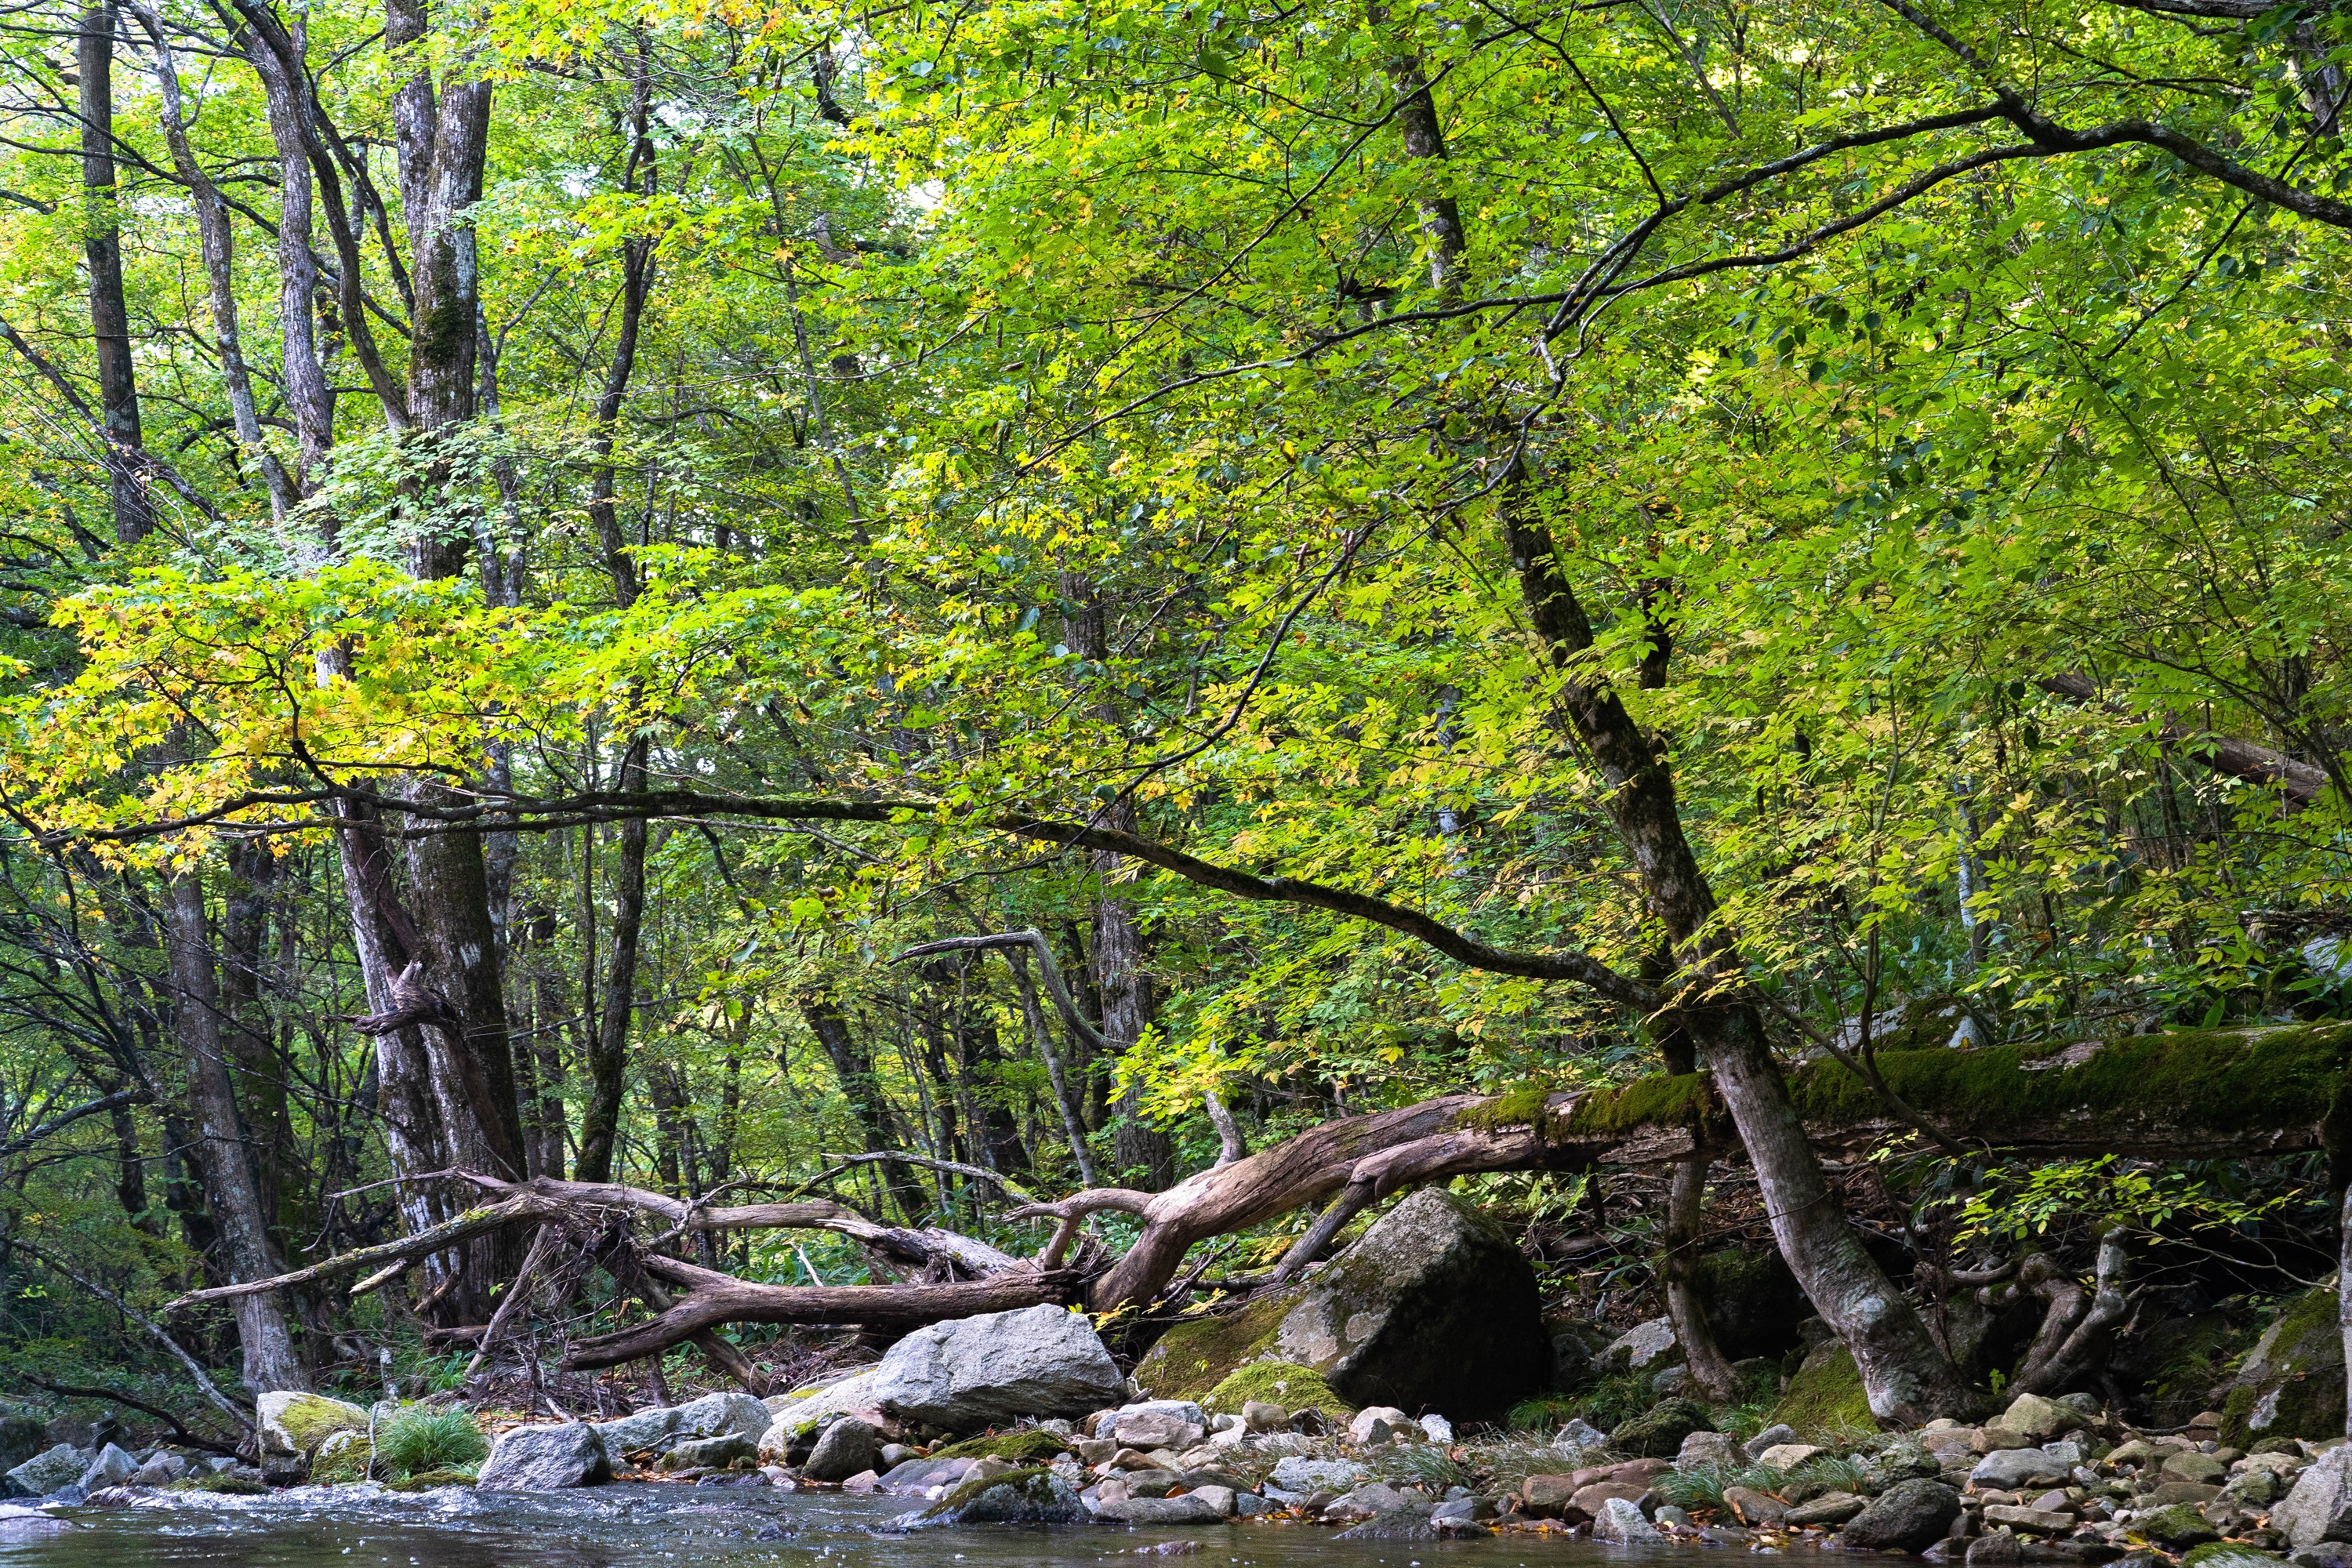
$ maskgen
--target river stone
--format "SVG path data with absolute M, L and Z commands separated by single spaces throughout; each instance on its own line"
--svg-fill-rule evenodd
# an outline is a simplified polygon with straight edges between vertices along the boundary
M 1739 1522 L 1751 1526 L 1773 1524 L 1783 1520 L 1789 1510 L 1788 1505 L 1768 1493 L 1748 1487 L 1733 1486 L 1724 1489 L 1723 1497 Z
M 1378 1512 L 1361 1522 L 1338 1532 L 1332 1539 L 1358 1541 L 1418 1541 L 1437 1539 L 1440 1533 L 1427 1508 L 1407 1506 Z
M 76 1481 L 96 1458 L 95 1453 L 61 1443 L 26 1460 L 7 1472 L 7 1479 L 20 1496 L 41 1498 Z
M 2063 1483 L 2070 1479 L 2072 1465 L 2041 1448 L 2015 1448 L 1989 1453 L 1972 1468 L 1969 1475 L 1969 1482 L 1980 1489 L 2015 1490 L 2036 1483 Z
M 1352 1488 L 1370 1473 L 1363 1466 L 1347 1460 L 1310 1458 L 1292 1454 L 1278 1460 L 1271 1474 L 1271 1484 L 1288 1492 L 1340 1491 Z
M 1612 1372 L 1637 1372 L 1663 1367 L 1676 1352 L 1676 1341 L 1670 1318 L 1662 1317 L 1645 1321 L 1624 1332 L 1604 1348 L 1598 1359 Z
M 1100 1409 L 1125 1393 L 1125 1380 L 1085 1315 L 1042 1305 L 933 1324 L 916 1331 L 892 1346 L 872 1374 L 870 1392 L 879 1409 L 894 1417 L 952 1432 L 1007 1425 L 1023 1416 L 1080 1415 Z
M 2285 1306 L 2241 1363 L 2223 1403 L 2221 1441 L 2242 1448 L 2263 1436 L 2318 1439 L 2344 1435 L 2346 1425 L 2345 1346 L 2338 1318 L 2337 1295 L 2333 1289 L 2315 1289 L 2296 1297 Z
M 1791 1470 L 1818 1456 L 1832 1451 L 1824 1447 L 1801 1443 L 1790 1442 L 1773 1445 L 1758 1455 L 1756 1463 L 1785 1471 Z
M 2189 1450 L 2168 1455 L 2158 1469 L 2159 1479 L 2168 1482 L 2186 1482 L 2219 1486 L 2228 1478 L 2228 1466 L 2212 1455 Z
M 1087 1506 L 1068 1482 L 1045 1468 L 1030 1468 L 965 1481 L 945 1498 L 921 1510 L 902 1517 L 895 1522 L 905 1529 L 973 1524 L 1061 1524 L 1087 1522 L 1090 1516 Z
M 2352 1541 L 2352 1444 L 2327 1450 L 2305 1468 L 2284 1501 L 2272 1510 L 2271 1526 L 2284 1532 L 2296 1549 L 2311 1547 L 2323 1541 Z
M 88 1492 L 93 1492 L 126 1482 L 140 1468 L 135 1457 L 113 1443 L 106 1444 L 79 1479 L 79 1484 Z
M 1843 1541 L 1851 1549 L 1918 1552 L 1945 1538 L 1962 1510 L 1959 1492 L 1938 1481 L 1916 1479 L 1898 1482 L 1870 1503 L 1845 1526 Z
M 2285 1487 L 2278 1474 L 2269 1469 L 2254 1468 L 2233 1476 L 2222 1486 L 2221 1496 L 2257 1510 L 2264 1510 L 2278 1500 Z
M 751 1459 L 757 1457 L 758 1446 L 755 1440 L 740 1433 L 730 1432 L 709 1437 L 690 1438 L 676 1443 L 663 1458 L 661 1466 L 668 1471 L 703 1468 L 725 1468 L 732 1466 L 740 1459 Z
M 608 1454 L 617 1457 L 648 1448 L 661 1454 L 684 1440 L 739 1435 L 759 1441 L 774 1419 L 765 1402 L 742 1393 L 714 1394 L 680 1405 L 654 1407 L 623 1417 L 592 1425 Z
M 1843 1525 L 1864 1510 L 1869 1500 L 1856 1494 L 1843 1491 L 1831 1491 L 1790 1510 L 1782 1521 L 1792 1526 L 1824 1525 L 1835 1526 Z
M 1702 1464 L 1736 1466 L 1742 1457 L 1737 1439 L 1730 1435 L 1711 1431 L 1696 1431 L 1685 1436 L 1675 1457 L 1677 1468 L 1686 1468 Z M 1759 1458 L 1759 1462 L 1769 1464 L 1774 1461 Z
M 32 1541 L 62 1534 L 75 1528 L 70 1522 L 37 1509 L 11 1504 L 0 1506 L 0 1544 Z
M 1110 1420 L 1098 1426 L 1097 1437 L 1107 1437 L 1127 1447 L 1147 1452 L 1160 1448 L 1181 1451 L 1199 1444 L 1206 1435 L 1206 1415 L 1193 1401 L 1150 1401 L 1126 1406 L 1114 1413 Z
M 1402 1437 L 1408 1439 L 1419 1436 L 1419 1426 L 1401 1409 L 1386 1405 L 1372 1405 L 1359 1411 L 1349 1423 L 1349 1436 L 1360 1446 L 1380 1446 Z
M 1674 1455 L 1692 1433 L 1709 1428 L 1713 1423 L 1706 1407 L 1685 1398 L 1670 1398 L 1660 1403 L 1640 1415 L 1619 1425 L 1611 1436 L 1611 1447 L 1626 1455 L 1655 1458 Z
M 141 1467 L 129 1479 L 128 1485 L 149 1487 L 164 1487 L 184 1478 L 189 1470 L 188 1462 L 179 1455 L 169 1453 L 158 1453 Z
M 1643 1514 L 1636 1502 L 1620 1498 L 1607 1500 L 1596 1515 L 1591 1527 L 1592 1540 L 1625 1545 L 1657 1542 L 1662 1539 L 1655 1528 Z
M 1771 1425 L 1743 1444 L 1743 1453 L 1749 1459 L 1760 1462 L 1762 1455 L 1772 1447 L 1798 1441 L 1800 1435 L 1793 1426 L 1783 1423 Z
M 1552 1356 L 1533 1269 L 1512 1239 L 1495 1221 L 1455 1194 L 1430 1186 L 1407 1197 L 1310 1280 L 1271 1336 L 1271 1359 L 1312 1365 L 1350 1405 L 1440 1409 L 1456 1419 L 1496 1415 L 1546 1384 Z
M 1636 1502 L 1650 1490 L 1645 1482 L 1605 1481 L 1590 1482 L 1578 1488 L 1568 1500 L 1566 1507 L 1586 1517 L 1599 1518 L 1608 1500 L 1618 1500 Z
M 830 1424 L 819 1436 L 802 1472 L 810 1480 L 834 1483 L 842 1482 L 861 1472 L 877 1468 L 881 1458 L 879 1436 L 870 1425 L 853 1416 L 845 1416 Z
M 789 1402 L 759 1440 L 762 1462 L 784 1462 L 794 1448 L 804 1447 L 815 1430 L 830 1418 L 842 1415 L 870 1415 L 875 1422 L 887 1421 L 875 1396 L 878 1367 L 871 1367 Z
M 2181 1503 L 2156 1510 L 2139 1517 L 2131 1523 L 2133 1531 L 2156 1543 L 2176 1551 L 2220 1539 L 2221 1533 L 2192 1504 Z
M 367 1409 L 320 1394 L 290 1391 L 274 1391 L 262 1394 L 257 1403 L 257 1415 L 264 1451 L 306 1456 L 314 1452 L 329 1435 L 339 1430 L 366 1431 L 370 1423 Z
M 2038 1444 L 2062 1432 L 2082 1424 L 2083 1418 L 2077 1412 L 2063 1408 L 2054 1402 L 2032 1394 L 2024 1394 L 2017 1396 L 1993 1425 L 2023 1435 Z
M 2077 1519 L 2074 1512 L 2049 1510 L 2029 1506 L 1994 1504 L 1982 1510 L 1983 1521 L 1989 1526 L 2006 1527 L 2016 1532 L 2048 1535 L 2068 1533 L 2076 1526 Z
M 1097 1520 L 1138 1525 L 1161 1526 L 1216 1522 L 1225 1517 L 1213 1503 L 1192 1493 L 1171 1498 L 1130 1498 L 1095 1503 L 1093 1516 Z
M 611 1478 L 611 1463 L 595 1428 L 582 1423 L 518 1426 L 498 1436 L 476 1483 L 481 1489 L 557 1489 L 598 1484 Z

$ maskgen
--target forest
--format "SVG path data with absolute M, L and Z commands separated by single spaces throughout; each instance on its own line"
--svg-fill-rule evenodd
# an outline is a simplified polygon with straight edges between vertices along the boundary
M 2336 1323 L 2352 1263 L 2352 6 L 2316 0 L 14 0 L 0 24 L 0 1398 L 36 1422 L 103 1421 L 248 1458 L 258 1395 L 308 1390 L 568 1417 L 718 1389 L 784 1395 L 933 1324 L 1043 1304 L 1085 1310 L 1129 1373 L 1169 1333 L 1239 1321 L 1432 1186 L 1502 1225 L 1533 1269 L 1555 1361 L 1469 1414 L 1529 1427 L 1636 1417 L 1664 1392 L 1596 1352 L 1663 1319 L 1689 1394 L 1766 1413 L 1823 1345 L 1847 1359 L 1853 1419 L 1893 1430 L 2072 1393 L 2152 1428 L 2345 1435 L 2343 1336 L 2316 1334 L 2286 1406 L 2252 1381 L 2281 1323 Z M 1759 1267 L 1790 1308 L 1769 1333 L 1731 1321 Z

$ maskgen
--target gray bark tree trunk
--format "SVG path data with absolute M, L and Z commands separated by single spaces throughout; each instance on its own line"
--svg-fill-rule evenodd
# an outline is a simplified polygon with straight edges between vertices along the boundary
M 190 1152 L 213 1215 L 225 1263 L 233 1283 L 269 1278 L 283 1271 L 269 1242 L 268 1226 L 237 1111 L 220 1032 L 220 998 L 209 937 L 204 889 L 199 875 L 185 871 L 171 879 L 165 934 L 173 984 L 175 1030 L 182 1048 L 192 1135 Z M 254 1394 L 310 1387 L 279 1294 L 266 1292 L 234 1299 L 246 1384 Z

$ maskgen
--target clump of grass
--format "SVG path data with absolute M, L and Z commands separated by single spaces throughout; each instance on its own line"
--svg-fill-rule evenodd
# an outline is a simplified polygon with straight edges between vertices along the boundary
M 1401 1480 L 1423 1487 L 1436 1496 L 1454 1486 L 1471 1487 L 1475 1480 L 1474 1468 L 1453 1457 L 1442 1445 L 1412 1443 L 1394 1446 L 1381 1455 L 1376 1466 L 1383 1479 Z
M 1651 1488 L 1663 1500 L 1688 1510 L 1727 1508 L 1724 1494 L 1729 1488 L 1739 1487 L 1761 1492 L 1777 1492 L 1788 1483 L 1788 1475 L 1777 1468 L 1754 1464 L 1734 1465 L 1702 1463 L 1662 1473 L 1651 1480 Z
M 1648 1411 L 1657 1401 L 1651 1376 L 1628 1373 L 1606 1375 L 1572 1403 L 1587 1420 L 1603 1430 L 1610 1430 Z
M 1716 1430 L 1727 1434 L 1743 1442 L 1763 1430 L 1769 1423 L 1768 1417 L 1774 1400 L 1765 1400 L 1713 1407 L 1712 1415 Z
M 1600 1457 L 1600 1452 L 1572 1446 L 1558 1447 L 1524 1436 L 1481 1444 L 1465 1450 L 1473 1467 L 1486 1472 L 1500 1489 L 1516 1489 L 1530 1475 L 1568 1473 L 1588 1466 Z
M 1506 1428 L 1517 1432 L 1549 1432 L 1556 1429 L 1585 1409 L 1585 1401 L 1567 1395 L 1549 1394 L 1523 1401 L 1510 1407 L 1505 1420 Z
M 1867 1482 L 1866 1467 L 1861 1459 L 1850 1455 L 1821 1455 L 1807 1460 L 1793 1472 L 1796 1478 L 1818 1486 L 1822 1491 L 1861 1492 Z
M 376 1436 L 376 1471 L 383 1479 L 399 1479 L 436 1471 L 470 1473 L 487 1456 L 489 1447 L 471 1412 L 460 1407 L 407 1406 L 379 1424 Z

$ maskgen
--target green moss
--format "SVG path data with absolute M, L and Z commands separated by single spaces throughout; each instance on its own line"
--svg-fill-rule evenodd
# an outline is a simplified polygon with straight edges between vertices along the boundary
M 1070 1441 L 1046 1430 L 1029 1429 L 979 1437 L 942 1447 L 933 1452 L 932 1458 L 992 1458 L 1033 1465 L 1042 1464 L 1070 1449 Z
M 2224 1442 L 2242 1448 L 2260 1437 L 2326 1437 L 2342 1433 L 2345 1422 L 2345 1387 L 2343 1351 L 2336 1292 L 2318 1288 L 2293 1298 L 2278 1314 L 2267 1334 L 2259 1369 L 2250 1363 L 2246 1375 L 2231 1389 L 2222 1407 Z M 2269 1405 L 2261 1427 L 2252 1425 L 2261 1406 Z
M 1552 1090 L 1541 1082 L 1530 1080 L 1516 1084 L 1500 1095 L 1458 1112 L 1454 1120 L 1456 1126 L 1493 1130 L 1536 1125 L 1544 1118 Z
M 1841 1344 L 1830 1344 L 1809 1354 L 1769 1417 L 1768 1424 L 1786 1424 L 1806 1436 L 1853 1427 L 1874 1428 L 1876 1424 L 1869 1407 L 1860 1372 L 1850 1352 Z
M 1677 1453 L 1685 1438 L 1694 1433 L 1715 1429 L 1708 1410 L 1694 1401 L 1678 1397 L 1666 1399 L 1630 1421 L 1623 1422 L 1610 1433 L 1610 1447 L 1632 1458 L 1668 1458 Z
M 1297 1300 L 1297 1290 L 1281 1292 L 1228 1315 L 1208 1314 L 1184 1320 L 1169 1330 L 1138 1364 L 1135 1373 L 1136 1382 L 1160 1398 L 1197 1398 L 1216 1386 L 1235 1368 L 1266 1352 L 1280 1322 Z
M 1594 1091 L 1580 1100 L 1567 1120 L 1567 1131 L 1572 1133 L 1611 1133 L 1649 1125 L 1676 1126 L 1697 1125 L 1714 1107 L 1709 1079 L 1704 1074 L 1662 1075 L 1645 1077 L 1614 1088 Z
M 320 1445 L 310 1468 L 309 1479 L 315 1484 L 327 1485 L 357 1482 L 368 1478 L 373 1450 L 364 1434 L 346 1429 L 331 1433 Z
M 1007 1471 L 992 1476 L 965 1481 L 937 1502 L 923 1510 L 919 1517 L 925 1520 L 937 1519 L 969 1503 L 984 1492 L 1000 1486 L 1025 1489 L 1034 1483 L 1050 1480 L 1051 1472 L 1041 1466 Z
M 191 1477 L 173 1484 L 168 1489 L 230 1495 L 267 1495 L 270 1489 L 264 1482 L 253 1479 L 224 1472 Z
M 299 1453 L 312 1454 L 326 1438 L 341 1430 L 365 1431 L 366 1418 L 363 1412 L 354 1417 L 353 1408 L 322 1396 L 306 1395 L 290 1400 L 278 1422 L 295 1441 Z
M 1335 1392 L 1323 1375 L 1310 1367 L 1290 1363 L 1260 1361 L 1244 1364 L 1215 1384 L 1200 1401 L 1204 1409 L 1216 1414 L 1238 1414 L 1244 1404 L 1253 1401 L 1276 1405 L 1292 1413 L 1311 1406 L 1329 1416 L 1349 1416 L 1355 1408 Z
M 474 1486 L 477 1479 L 469 1473 L 454 1470 L 429 1470 L 387 1483 L 387 1490 L 404 1493 L 423 1491 L 448 1486 Z
M 2182 1558 L 2181 1568 L 2273 1568 L 2280 1560 L 2256 1548 L 2238 1542 L 2213 1541 L 2194 1548 Z
M 2142 1117 L 2155 1124 L 2176 1124 L 2192 1111 L 2197 1129 L 2216 1134 L 2326 1125 L 2352 1049 L 2352 1025 L 2335 1023 L 2255 1030 L 2176 1031 L 2110 1041 L 2080 1065 L 2029 1070 L 2026 1065 L 2063 1051 L 2063 1042 L 1968 1051 L 1939 1049 L 1880 1053 L 1876 1063 L 1888 1086 L 1927 1115 L 1942 1111 L 1964 1117 L 1970 1136 L 1996 1138 L 2078 1118 L 2086 1107 L 2106 1119 Z M 1809 1063 L 1792 1076 L 1791 1089 L 1801 1115 L 1809 1121 L 1845 1125 L 1886 1114 L 1870 1086 L 1842 1065 L 1826 1059 Z

